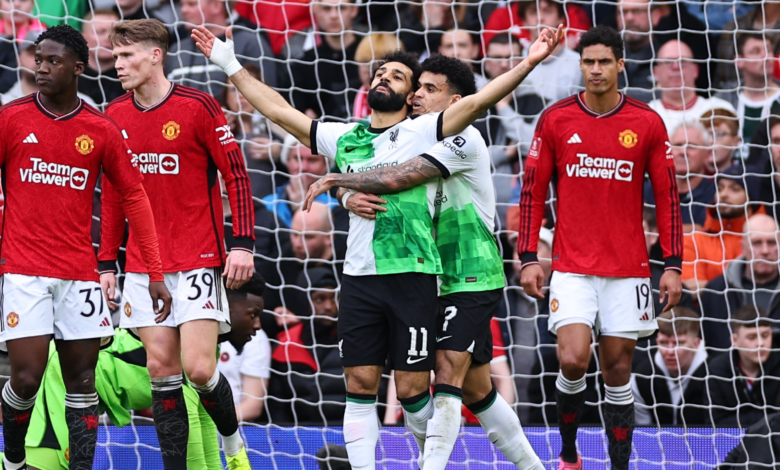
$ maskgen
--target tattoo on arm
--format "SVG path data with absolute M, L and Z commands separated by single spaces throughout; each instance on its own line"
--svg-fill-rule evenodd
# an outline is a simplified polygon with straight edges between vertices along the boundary
M 353 173 L 333 175 L 334 186 L 375 194 L 393 194 L 425 183 L 441 176 L 441 170 L 425 158 L 418 156 L 402 164 L 394 166 L 383 167 L 360 173 Z

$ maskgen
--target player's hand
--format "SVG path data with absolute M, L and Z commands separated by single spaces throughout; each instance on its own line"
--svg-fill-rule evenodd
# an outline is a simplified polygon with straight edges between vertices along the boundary
M 347 199 L 346 209 L 361 217 L 368 219 L 376 219 L 376 212 L 387 212 L 387 208 L 380 204 L 387 204 L 386 200 L 376 195 L 357 192 Z
M 172 297 L 164 282 L 162 281 L 149 282 L 149 291 L 152 299 L 152 303 L 156 317 L 155 318 L 155 322 L 159 324 L 163 322 L 170 315 L 171 311 Z M 162 309 L 160 306 L 160 301 L 162 301 Z
M 544 299 L 544 295 L 542 293 L 542 289 L 544 285 L 544 273 L 542 267 L 538 264 L 531 264 L 522 269 L 521 274 L 521 279 L 520 281 L 525 293 L 530 296 L 537 299 Z
M 254 272 L 254 254 L 248 251 L 238 249 L 236 250 L 231 250 L 227 258 L 225 268 L 223 275 L 226 279 L 226 287 L 229 289 L 238 289 L 251 279 Z
M 314 182 L 308 189 L 303 201 L 302 209 L 309 212 L 316 198 L 330 190 L 333 186 L 332 182 L 328 175 Z
M 116 302 L 116 276 L 114 272 L 110 272 L 100 274 L 100 284 L 104 294 L 105 298 L 107 299 L 108 305 L 111 310 L 115 310 L 118 306 Z
M 555 32 L 548 28 L 543 28 L 535 42 L 530 47 L 526 58 L 532 66 L 536 66 L 549 56 L 563 39 L 565 30 L 563 24 L 560 24 Z
M 191 37 L 200 51 L 213 63 L 221 67 L 228 77 L 233 75 L 243 68 L 238 61 L 235 54 L 232 36 L 232 27 L 228 27 L 226 31 L 226 41 L 220 40 L 202 25 L 192 31 Z
M 659 299 L 662 304 L 668 295 L 668 300 L 662 311 L 664 312 L 668 311 L 679 303 L 682 293 L 682 284 L 680 274 L 680 272 L 674 269 L 667 269 L 662 276 L 660 280 L 659 289 L 660 294 Z

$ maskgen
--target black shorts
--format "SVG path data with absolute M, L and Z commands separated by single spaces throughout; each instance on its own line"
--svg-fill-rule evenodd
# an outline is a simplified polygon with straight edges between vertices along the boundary
M 472 353 L 472 364 L 486 364 L 492 360 L 493 345 L 491 329 L 491 320 L 497 314 L 503 295 L 503 289 L 496 289 L 491 291 L 453 293 L 439 298 L 440 312 L 438 323 L 436 348 L 441 350 L 468 351 Z
M 433 370 L 435 363 L 435 339 L 438 313 L 437 280 L 436 275 L 417 273 L 403 273 L 401 274 L 357 276 L 344 275 L 341 283 L 338 329 L 341 359 L 344 367 L 377 365 L 384 366 L 387 359 L 394 370 L 413 371 Z

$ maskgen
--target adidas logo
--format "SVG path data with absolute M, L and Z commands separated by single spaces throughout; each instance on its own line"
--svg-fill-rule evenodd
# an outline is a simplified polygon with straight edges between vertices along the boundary
M 204 309 L 215 309 L 215 308 L 212 302 L 210 300 L 201 308 Z
M 578 134 L 576 133 L 571 136 L 571 138 L 566 142 L 569 144 L 575 144 L 582 143 L 582 141 Z
M 23 141 L 23 143 L 37 144 L 39 142 L 37 138 L 34 133 L 30 133 Z
M 99 326 L 102 327 L 107 327 L 111 326 L 111 323 L 108 317 L 104 317 L 104 318 L 100 324 Z
M 640 321 L 646 321 L 650 320 L 650 316 L 648 312 L 645 312 L 643 316 L 640 319 Z

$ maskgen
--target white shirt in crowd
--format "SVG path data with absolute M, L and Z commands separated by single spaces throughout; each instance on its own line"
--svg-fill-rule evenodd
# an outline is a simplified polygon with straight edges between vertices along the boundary
M 231 387 L 236 407 L 243 401 L 242 380 L 244 376 L 266 379 L 270 379 L 271 351 L 270 342 L 264 331 L 258 330 L 255 336 L 244 347 L 240 355 L 229 341 L 220 344 L 220 355 L 218 363 L 218 368 L 228 381 Z
M 687 121 L 699 121 L 702 115 L 708 111 L 715 109 L 724 109 L 730 111 L 736 115 L 736 111 L 731 103 L 720 98 L 715 97 L 709 98 L 705 98 L 697 95 L 692 105 L 688 106 L 687 109 L 674 109 L 668 108 L 662 103 L 661 99 L 656 99 L 649 102 L 648 106 L 658 113 L 661 117 L 666 127 L 668 133 L 672 133 L 676 130 L 678 126 Z

